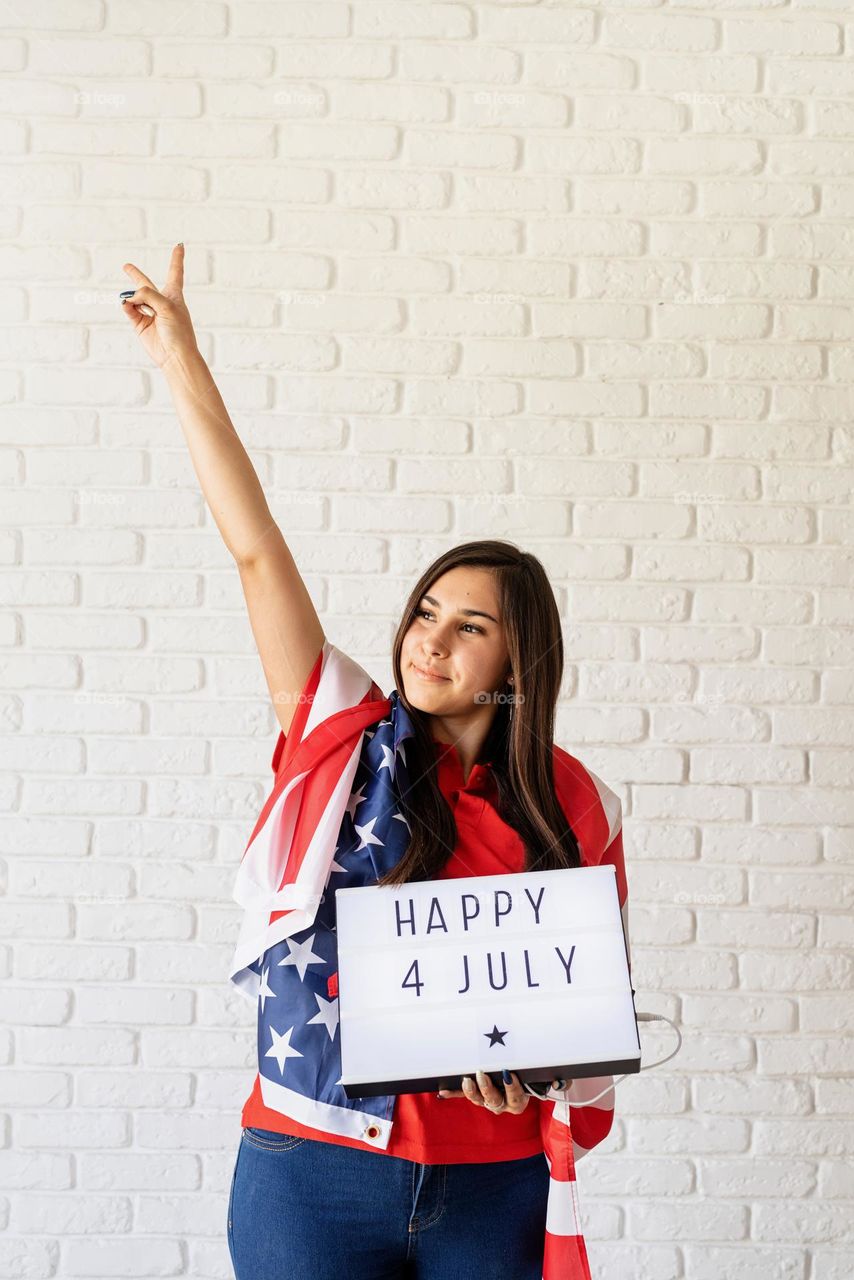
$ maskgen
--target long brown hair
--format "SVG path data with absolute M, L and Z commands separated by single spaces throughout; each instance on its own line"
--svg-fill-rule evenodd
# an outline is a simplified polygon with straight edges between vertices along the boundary
M 554 718 L 564 663 L 560 618 L 552 588 L 541 561 L 508 541 L 478 540 L 452 547 L 431 563 L 416 583 L 408 599 L 394 640 L 392 662 L 398 697 L 413 722 L 416 734 L 405 742 L 409 788 L 399 799 L 412 835 L 406 853 L 377 883 L 384 886 L 437 878 L 456 845 L 457 831 L 453 814 L 436 780 L 436 753 L 429 726 L 430 716 L 414 707 L 405 696 L 400 661 L 403 640 L 424 595 L 442 574 L 461 565 L 493 570 L 514 683 L 506 683 L 481 753 L 491 764 L 498 791 L 497 806 L 502 819 L 519 834 L 525 848 L 525 870 L 547 870 L 581 866 L 580 847 L 555 793 L 553 761 Z

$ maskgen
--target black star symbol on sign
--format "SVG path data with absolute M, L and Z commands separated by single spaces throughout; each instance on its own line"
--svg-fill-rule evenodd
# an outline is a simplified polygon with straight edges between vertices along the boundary
M 489 1037 L 491 1047 L 497 1043 L 504 1045 L 505 1043 L 503 1037 L 509 1033 L 507 1031 L 499 1032 L 495 1023 L 491 1032 L 483 1033 Z

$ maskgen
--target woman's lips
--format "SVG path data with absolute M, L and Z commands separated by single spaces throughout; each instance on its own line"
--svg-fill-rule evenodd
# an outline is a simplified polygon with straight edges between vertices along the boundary
M 423 679 L 436 682 L 445 681 L 449 678 L 434 674 L 423 670 L 413 663 L 412 666 L 416 673 Z

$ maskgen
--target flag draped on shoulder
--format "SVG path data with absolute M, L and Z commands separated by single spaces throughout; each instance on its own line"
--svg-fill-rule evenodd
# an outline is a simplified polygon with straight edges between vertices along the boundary
M 359 760 L 363 731 L 389 712 L 391 703 L 361 667 L 327 640 L 304 688 L 287 737 L 281 733 L 273 759 L 275 784 L 260 814 L 240 863 L 233 891 L 234 900 L 245 909 L 229 979 L 248 996 L 256 998 L 261 975 L 251 967 L 274 944 L 312 924 L 324 891 Z
M 264 998 L 271 993 L 262 980 L 262 961 L 275 946 L 315 925 L 332 904 L 325 899 L 334 872 L 342 873 L 337 884 L 346 883 L 350 857 L 360 854 L 358 883 L 373 883 L 406 853 L 410 827 L 388 802 L 409 786 L 404 746 L 414 730 L 396 689 L 388 699 L 363 669 L 326 640 L 302 694 L 288 735 L 280 734 L 272 762 L 275 781 L 250 837 L 235 879 L 234 899 L 245 909 L 229 977 L 248 998 L 259 998 L 259 1028 L 264 1016 Z M 577 1160 L 608 1134 L 615 1112 L 611 1077 L 574 1081 L 568 1088 L 531 1096 L 530 1104 L 539 1108 L 539 1128 L 550 1175 L 543 1257 L 543 1280 L 592 1280 L 580 1220 L 575 1170 Z M 595 832 L 590 861 L 614 861 L 622 904 L 625 900 L 619 800 L 603 782 L 556 746 L 561 772 L 555 783 L 565 807 L 567 797 L 587 815 L 589 829 Z M 303 1102 L 294 1090 L 278 1090 L 265 1076 L 265 1105 L 274 1107 L 277 1096 L 284 1114 L 317 1099 L 310 1123 L 322 1129 L 325 1115 L 330 1132 L 351 1133 L 343 1107 L 358 1105 L 335 1094 L 340 1073 L 340 1036 L 331 1073 L 329 1061 L 314 1063 L 306 1045 L 299 1053 Z M 382 778 L 382 840 L 368 839 L 369 866 L 365 867 L 365 839 L 353 840 L 355 812 L 362 814 L 378 804 L 379 789 L 369 784 Z M 377 1150 L 387 1148 L 393 1119 L 377 1122 Z M 369 1100 L 380 1115 L 386 1103 L 391 1114 L 394 1098 Z M 334 949 L 334 932 L 324 929 L 324 946 Z M 295 965 L 278 969 L 296 984 Z M 604 1090 L 604 1096 L 589 1107 L 585 1102 Z M 287 1004 L 285 988 L 277 998 Z

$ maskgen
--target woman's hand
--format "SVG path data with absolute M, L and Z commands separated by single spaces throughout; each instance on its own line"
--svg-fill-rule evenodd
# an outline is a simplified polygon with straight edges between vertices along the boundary
M 509 1113 L 520 1114 L 524 1111 L 532 1095 L 525 1092 L 516 1075 L 510 1072 L 510 1081 L 505 1083 L 503 1092 L 493 1084 L 488 1073 L 483 1071 L 477 1071 L 474 1079 L 470 1077 L 463 1077 L 463 1090 L 438 1090 L 438 1098 L 465 1097 L 478 1106 L 483 1106 L 497 1114 Z M 553 1088 L 559 1088 L 559 1082 L 555 1079 L 552 1083 Z
M 162 291 L 158 291 L 151 280 L 132 263 L 124 263 L 123 269 L 136 287 L 131 299 L 122 301 L 122 305 L 147 353 L 158 367 L 162 368 L 174 359 L 179 359 L 197 352 L 198 348 L 191 318 L 183 297 L 184 246 L 180 244 L 173 247 L 167 276 Z M 141 310 L 142 305 L 154 314 L 149 315 Z

